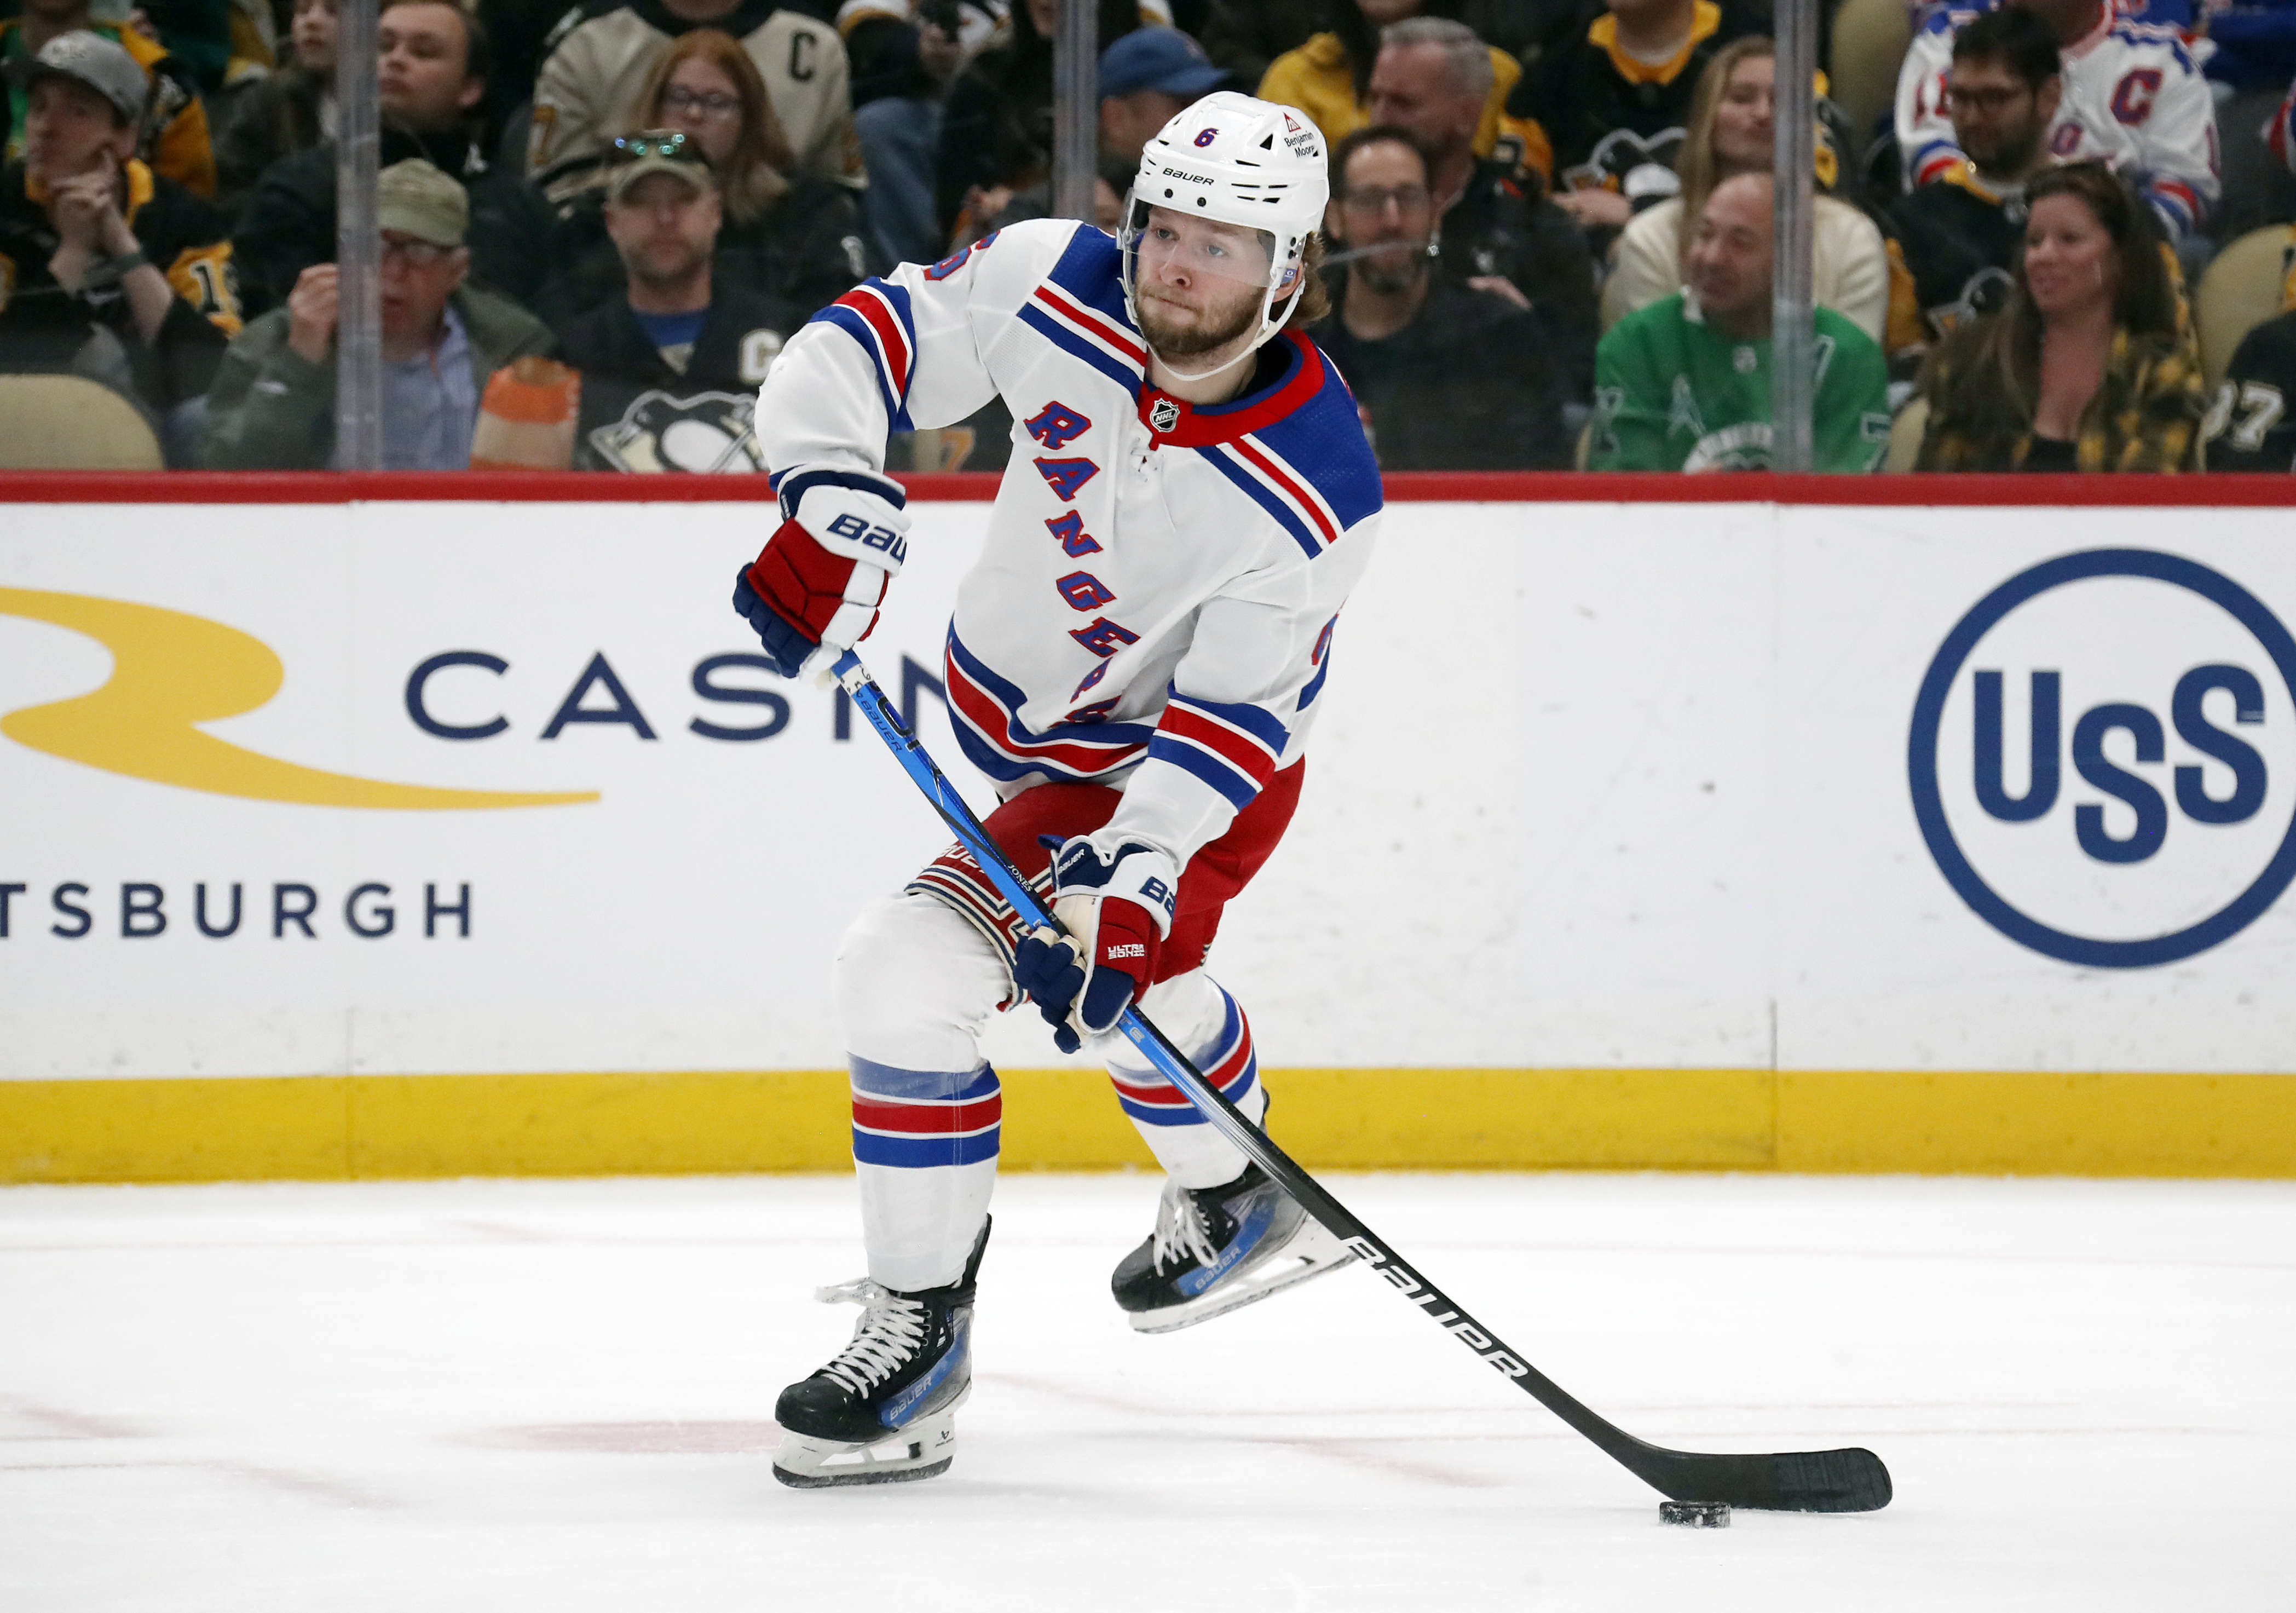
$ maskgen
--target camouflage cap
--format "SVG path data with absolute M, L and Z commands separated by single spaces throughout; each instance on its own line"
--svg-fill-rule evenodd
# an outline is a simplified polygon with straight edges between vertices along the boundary
M 405 234 L 439 246 L 452 247 L 463 245 L 469 218 L 469 200 L 463 185 L 429 161 L 411 158 L 384 168 L 378 176 L 376 193 L 378 229 Z

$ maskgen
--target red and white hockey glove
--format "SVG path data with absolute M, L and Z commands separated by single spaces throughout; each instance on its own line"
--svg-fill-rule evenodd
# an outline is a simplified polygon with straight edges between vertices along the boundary
M 778 490 L 783 522 L 757 559 L 738 574 L 733 605 L 757 630 L 768 656 L 783 677 L 825 673 L 828 667 L 873 630 L 887 586 L 906 558 L 906 493 L 892 479 L 865 472 L 820 465 L 793 468 L 781 479 Z
M 1075 1053 L 1085 1039 L 1105 1033 L 1152 982 L 1160 945 L 1171 928 L 1178 877 L 1172 858 L 1144 842 L 1103 833 L 1094 836 L 1072 838 L 1061 844 L 1052 862 L 1055 881 L 1054 917 L 1066 934 L 1042 926 L 1021 941 L 1014 963 L 1014 979 L 1039 1008 L 1062 1052 Z

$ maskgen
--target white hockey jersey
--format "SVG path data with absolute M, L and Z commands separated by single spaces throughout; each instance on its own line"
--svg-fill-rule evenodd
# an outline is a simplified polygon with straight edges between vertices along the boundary
M 775 476 L 808 463 L 881 470 L 887 432 L 952 424 L 1002 395 L 1013 417 L 1013 449 L 980 560 L 962 583 L 947 642 L 947 695 L 959 745 L 1006 797 L 1040 781 L 1098 782 L 1125 789 L 1113 827 L 1156 844 L 1184 867 L 1272 778 L 1303 756 L 1341 607 L 1367 560 L 1382 492 L 1353 397 L 1313 343 L 1288 331 L 1269 344 L 1282 368 L 1275 382 L 1223 406 L 1193 407 L 1144 382 L 1145 346 L 1126 310 L 1116 243 L 1090 225 L 1041 219 L 1013 226 L 931 267 L 907 264 L 833 303 L 791 339 L 761 390 L 756 431 Z
M 2174 240 L 2196 230 L 2221 193 L 2213 95 L 2177 29 L 2120 15 L 2108 2 L 2095 31 L 2062 51 L 2063 97 L 2047 136 L 2049 149 L 2060 161 L 2103 160 L 2130 182 L 2152 204 Z M 1947 106 L 1953 37 L 1962 26 L 2003 0 L 1983 0 L 1979 4 L 1939 4 L 1926 7 L 1900 70 L 1896 102 L 1896 132 L 1907 189 L 1932 181 L 1967 159 L 1957 146 Z

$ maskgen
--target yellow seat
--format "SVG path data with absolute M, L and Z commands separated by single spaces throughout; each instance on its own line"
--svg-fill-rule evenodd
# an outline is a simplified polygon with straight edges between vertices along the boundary
M 1882 467 L 1884 473 L 1899 473 L 1914 471 L 1931 412 L 1926 399 L 1915 397 L 1893 419 Z
M 2194 310 L 2206 385 L 2213 396 L 2242 339 L 2255 326 L 2276 316 L 2288 307 L 2287 287 L 2296 266 L 2296 226 L 2275 225 L 2243 235 L 2225 247 L 2203 272 L 2194 300 Z
M 164 468 L 163 454 L 154 433 L 133 405 L 118 393 L 91 380 L 69 374 L 0 374 L 0 469 L 158 470 Z
M 1834 16 L 1831 59 L 1827 68 L 1832 98 L 1848 118 L 1861 153 L 1880 112 L 1894 104 L 1899 69 L 1913 37 L 1908 8 L 1902 0 L 1844 0 Z

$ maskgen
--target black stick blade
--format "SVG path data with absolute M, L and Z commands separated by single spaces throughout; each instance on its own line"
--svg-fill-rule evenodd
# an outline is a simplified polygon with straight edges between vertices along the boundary
M 1661 1460 L 1637 1469 L 1640 1476 L 1673 1500 L 1724 1502 L 1740 1509 L 1819 1512 L 1862 1512 L 1883 1509 L 1892 1498 L 1893 1489 L 1887 1468 L 1874 1453 L 1858 1447 L 1833 1451 L 1736 1455 L 1667 1452 Z

